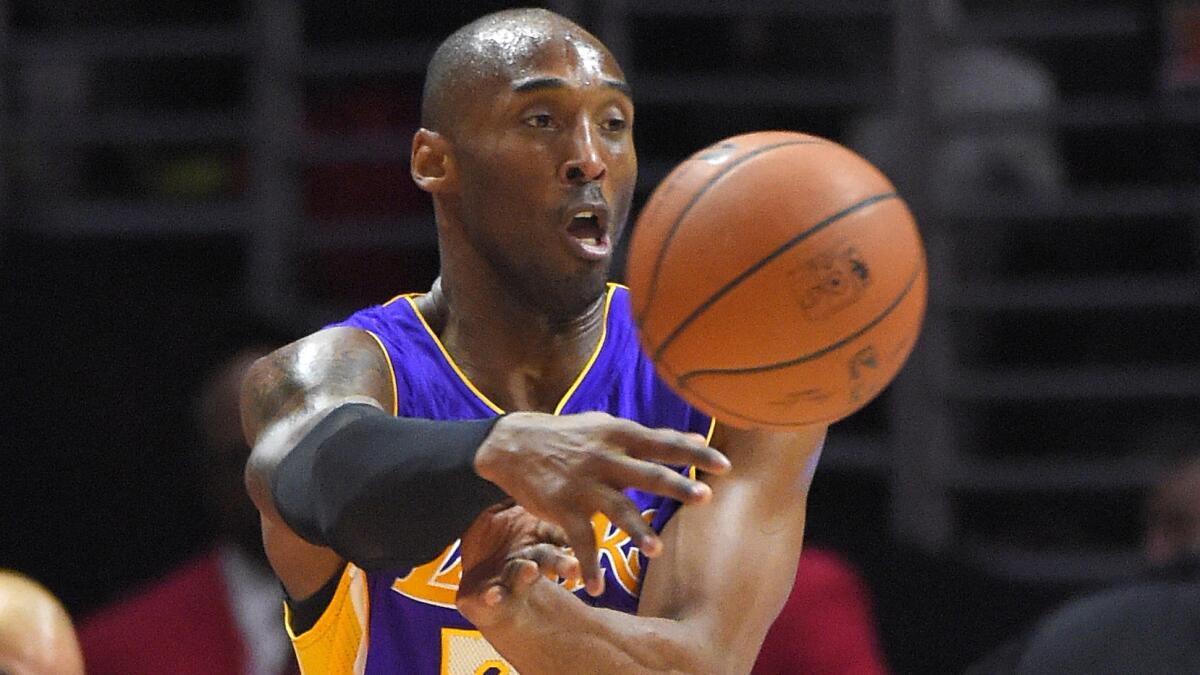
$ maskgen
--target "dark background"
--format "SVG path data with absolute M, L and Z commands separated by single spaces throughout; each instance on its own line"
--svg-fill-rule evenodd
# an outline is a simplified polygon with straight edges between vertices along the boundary
M 1200 420 L 1196 349 L 1200 325 L 1200 76 L 1171 33 L 1189 2 L 806 2 L 572 2 L 542 3 L 575 18 L 612 46 L 634 85 L 641 174 L 637 204 L 674 163 L 707 144 L 738 132 L 780 127 L 824 135 L 859 149 L 891 174 L 916 212 L 929 246 L 932 280 L 929 316 L 918 352 L 895 388 L 833 431 L 811 498 L 810 543 L 838 550 L 861 570 L 873 594 L 887 657 L 897 672 L 958 672 L 1069 595 L 1137 573 L 1144 489 Z M 422 66 L 439 39 L 475 16 L 513 3 L 126 1 L 45 3 L 0 2 L 3 206 L 0 215 L 0 564 L 40 578 L 79 618 L 196 552 L 211 534 L 187 458 L 196 445 L 188 409 L 200 377 L 216 357 L 253 335 L 301 335 L 360 306 L 428 285 L 437 268 L 428 203 L 407 180 L 408 139 L 416 125 Z M 1053 86 L 1043 99 L 962 105 L 1015 87 L 990 83 L 954 51 L 983 45 L 1023 59 Z M 994 147 L 963 171 L 950 171 L 936 148 L 952 142 Z M 883 142 L 863 131 L 867 119 L 891 119 Z M 1036 165 L 1060 171 L 1053 180 L 1038 180 Z M 1047 151 L 1043 161 L 1011 138 Z

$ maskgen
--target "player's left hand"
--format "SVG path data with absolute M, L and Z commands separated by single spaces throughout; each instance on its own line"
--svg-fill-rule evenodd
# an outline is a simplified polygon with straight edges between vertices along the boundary
M 464 535 L 460 545 L 463 573 L 456 599 L 457 609 L 479 629 L 510 619 L 521 608 L 534 584 L 564 580 L 570 583 L 580 583 L 581 571 L 579 562 L 566 547 L 567 539 L 564 531 L 557 526 L 532 516 L 521 507 L 510 503 L 501 503 L 482 512 Z

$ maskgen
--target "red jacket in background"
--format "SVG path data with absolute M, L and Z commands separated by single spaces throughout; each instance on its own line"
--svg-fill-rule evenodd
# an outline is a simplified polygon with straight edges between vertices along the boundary
M 173 571 L 166 577 L 129 598 L 102 610 L 82 623 L 79 633 L 87 674 L 94 675 L 237 675 L 248 672 L 247 650 L 229 602 L 219 554 L 215 550 Z
M 817 549 L 805 549 L 801 557 L 793 589 L 784 607 L 766 637 L 752 675 L 885 675 L 887 671 L 879 644 L 870 599 L 865 585 L 853 569 L 835 554 Z

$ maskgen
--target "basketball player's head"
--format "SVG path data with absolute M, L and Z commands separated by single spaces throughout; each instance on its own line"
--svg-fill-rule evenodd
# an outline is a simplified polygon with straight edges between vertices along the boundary
M 69 615 L 55 597 L 46 589 L 34 581 L 14 572 L 0 570 L 0 675 L 82 675 L 84 671 L 82 656 Z
M 545 10 L 521 9 L 490 14 L 456 31 L 438 48 L 428 67 L 422 105 L 422 129 L 413 137 L 412 172 L 418 185 L 432 194 L 438 218 L 444 277 L 481 267 L 543 309 L 571 316 L 603 294 L 613 248 L 627 218 L 636 178 L 636 158 L 632 136 L 633 106 L 623 74 L 610 52 L 595 37 L 567 19 Z
M 1181 563 L 1200 560 L 1200 454 L 1194 454 L 1189 457 L 1175 463 L 1164 475 L 1151 492 L 1147 505 L 1147 522 L 1144 543 L 1144 554 L 1151 567 L 1162 568 Z

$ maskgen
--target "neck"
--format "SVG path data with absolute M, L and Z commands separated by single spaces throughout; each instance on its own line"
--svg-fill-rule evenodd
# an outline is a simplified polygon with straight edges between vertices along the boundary
M 534 410 L 552 412 L 580 373 L 595 349 L 603 332 L 606 300 L 603 294 L 574 316 L 555 316 L 531 302 L 521 293 L 492 274 L 479 273 L 488 269 L 481 261 L 462 261 L 443 255 L 441 276 L 418 305 L 447 350 L 474 385 L 504 410 Z

